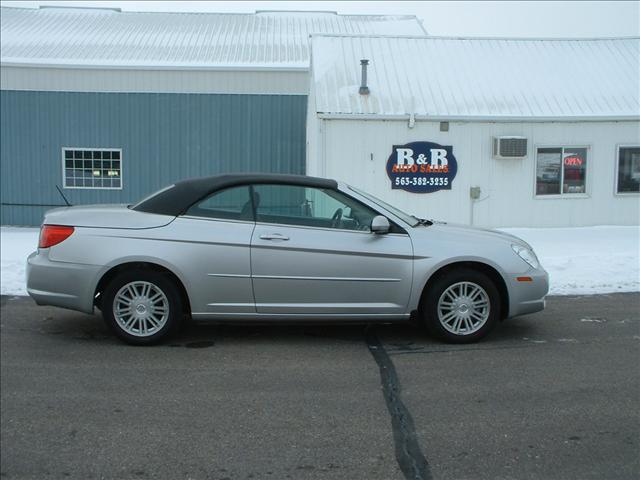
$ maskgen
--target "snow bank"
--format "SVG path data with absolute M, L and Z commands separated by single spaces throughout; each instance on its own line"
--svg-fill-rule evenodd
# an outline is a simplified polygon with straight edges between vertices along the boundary
M 0 293 L 3 295 L 26 295 L 25 275 L 26 259 L 28 255 L 37 249 L 39 233 L 39 228 L 0 227 Z
M 640 291 L 640 226 L 597 226 L 595 227 L 548 228 L 504 228 L 500 230 L 513 234 L 525 240 L 533 247 L 543 266 L 550 274 L 551 282 L 550 295 L 591 294 Z
M 640 291 L 640 227 L 608 226 L 593 227 L 561 228 L 507 228 L 499 229 L 525 239 L 534 248 L 542 264 L 551 276 L 551 295 L 588 294 Z M 39 230 L 35 228 L 0 227 L 1 262 L 0 292 L 4 295 L 26 295 L 25 280 L 25 267 L 26 257 L 37 248 Z

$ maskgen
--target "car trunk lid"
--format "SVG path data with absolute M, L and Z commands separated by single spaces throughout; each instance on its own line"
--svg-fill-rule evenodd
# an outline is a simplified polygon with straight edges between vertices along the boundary
M 111 205 L 88 205 L 57 208 L 46 212 L 43 224 L 64 225 L 77 227 L 98 228 L 137 229 L 144 229 L 161 227 L 170 223 L 176 217 L 130 210 L 126 204 L 115 204 Z

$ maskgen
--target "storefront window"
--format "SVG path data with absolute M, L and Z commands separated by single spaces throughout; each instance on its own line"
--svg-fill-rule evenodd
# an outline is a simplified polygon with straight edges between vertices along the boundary
M 558 147 L 556 148 L 538 148 L 537 153 L 536 178 L 536 195 L 582 194 L 586 193 L 586 182 L 587 148 Z
M 586 148 L 574 148 L 572 149 L 564 149 L 563 156 L 563 169 L 564 173 L 563 178 L 563 194 L 578 193 L 586 193 Z
M 537 154 L 537 170 L 536 195 L 560 194 L 562 149 L 540 148 Z
M 617 193 L 640 193 L 640 146 L 633 146 L 631 147 L 620 147 L 618 151 L 618 168 L 617 189 Z

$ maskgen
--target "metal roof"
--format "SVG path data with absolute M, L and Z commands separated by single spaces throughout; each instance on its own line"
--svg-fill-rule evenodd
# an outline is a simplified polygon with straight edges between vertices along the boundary
M 278 12 L 266 11 L 253 14 L 122 12 L 115 9 L 77 8 L 49 8 L 31 9 L 2 7 L 1 12 L 1 60 L 2 64 L 95 67 L 150 68 L 309 69 L 309 35 L 316 33 L 355 34 L 403 34 L 422 35 L 426 33 L 416 16 L 338 15 L 333 12 Z
M 333 115 L 377 118 L 414 115 L 421 117 L 453 119 L 501 119 L 640 118 L 640 38 L 596 39 L 509 39 L 363 36 L 317 36 L 312 39 L 312 87 L 315 93 L 316 111 L 322 115 Z M 361 77 L 360 59 L 369 59 L 368 78 L 369 95 L 360 95 L 358 91 Z

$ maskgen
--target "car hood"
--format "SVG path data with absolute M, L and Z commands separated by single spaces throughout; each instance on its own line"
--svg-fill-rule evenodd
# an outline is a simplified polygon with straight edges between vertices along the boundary
M 504 232 L 498 230 L 451 223 L 438 221 L 432 221 L 434 222 L 432 226 L 425 228 L 433 228 L 452 235 L 458 235 L 468 237 L 476 237 L 486 239 L 502 240 L 507 242 L 519 244 L 531 249 L 530 245 L 520 238 L 514 235 Z
M 456 250 L 461 250 L 478 251 L 481 247 L 496 248 L 501 248 L 502 245 L 507 246 L 515 244 L 531 249 L 530 245 L 520 238 L 510 234 L 496 230 L 443 222 L 433 221 L 433 224 L 428 226 L 417 226 L 412 229 L 412 237 L 418 241 L 418 245 L 423 244 L 426 248 L 432 242 L 436 240 L 442 244 L 446 244 L 452 247 L 457 246 Z
M 100 228 L 139 229 L 157 228 L 171 223 L 176 217 L 136 211 L 129 209 L 126 204 L 114 204 L 110 205 L 88 205 L 57 208 L 46 212 L 43 224 L 64 225 L 77 227 Z

